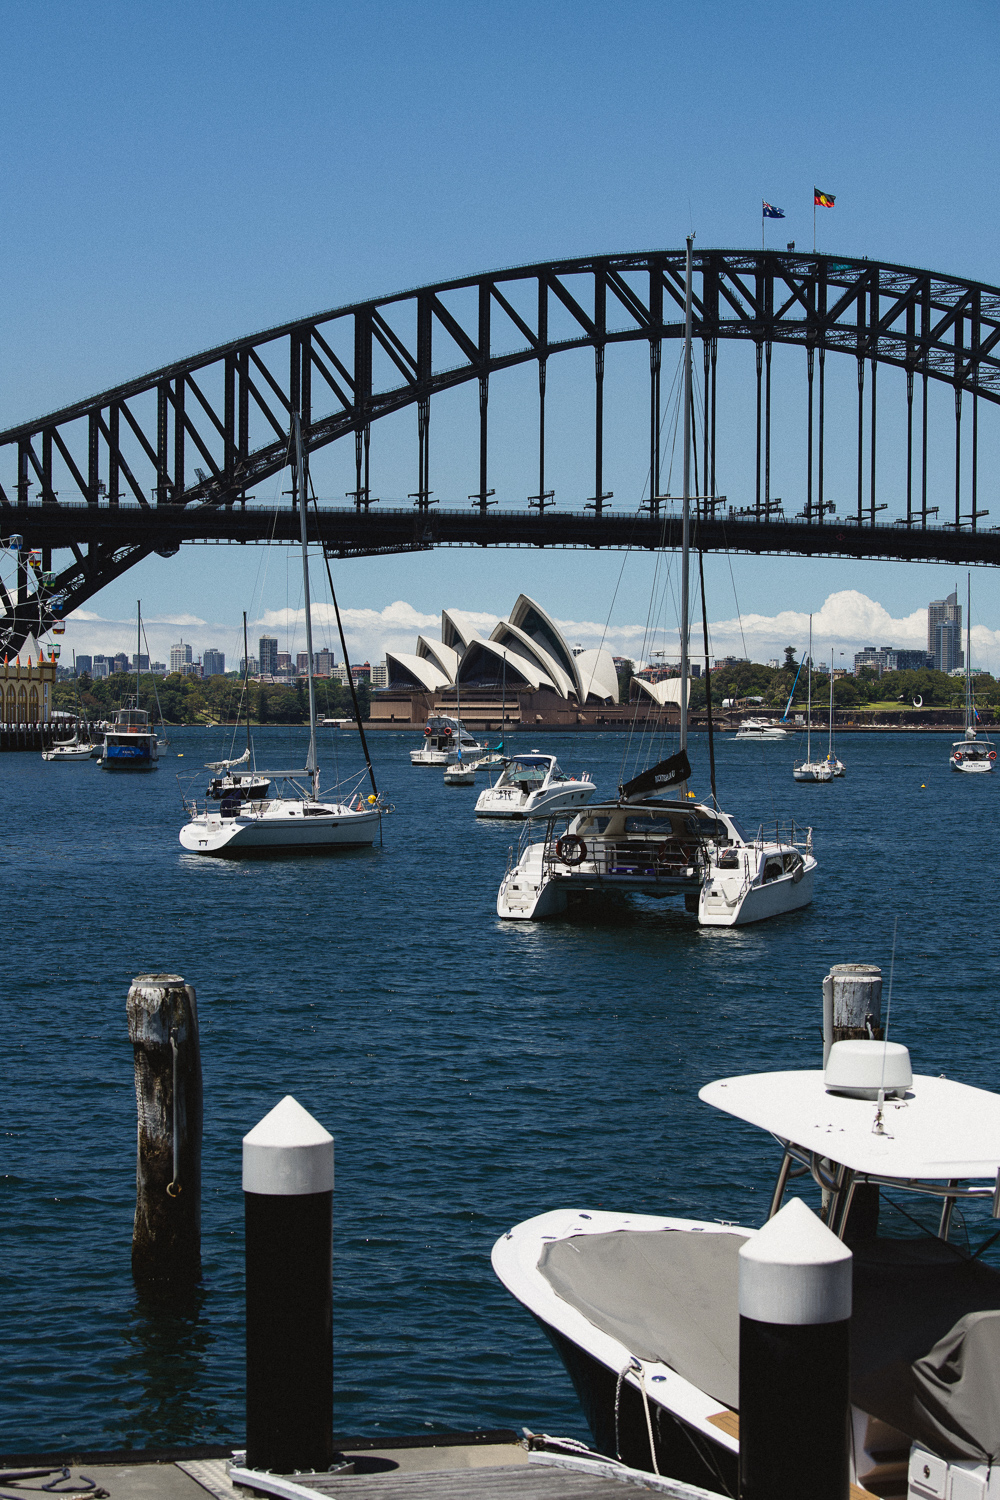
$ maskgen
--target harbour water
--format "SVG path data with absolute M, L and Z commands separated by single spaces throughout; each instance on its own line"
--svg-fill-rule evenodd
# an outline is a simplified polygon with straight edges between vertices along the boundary
M 2 757 L 7 940 L 0 988 L 3 1384 L 0 1390 L 0 1452 L 223 1441 L 242 1436 L 242 1136 L 284 1093 L 292 1093 L 335 1134 L 335 1430 L 344 1435 L 519 1425 L 587 1436 L 566 1375 L 541 1333 L 491 1275 L 489 1247 L 510 1224 L 549 1207 L 580 1204 L 760 1222 L 777 1159 L 766 1139 L 697 1103 L 697 1089 L 710 1078 L 764 1068 L 818 1065 L 821 981 L 831 962 L 868 960 L 888 967 L 898 917 L 891 1034 L 910 1045 L 915 1069 L 999 1087 L 996 849 L 1000 780 L 951 774 L 945 735 L 851 735 L 840 746 L 848 777 L 827 787 L 792 782 L 792 745 L 718 742 L 720 802 L 749 826 L 791 819 L 813 826 L 821 869 L 810 909 L 754 928 L 702 931 L 672 902 L 591 908 L 587 916 L 540 925 L 500 923 L 493 903 L 517 826 L 476 822 L 473 789 L 445 789 L 440 772 L 409 767 L 415 733 L 377 735 L 372 754 L 395 814 L 385 820 L 384 847 L 327 858 L 226 863 L 183 854 L 176 837 L 183 817 L 177 780 L 224 752 L 216 732 L 177 729 L 156 773 L 133 777 L 102 774 L 92 762 L 52 767 L 29 753 Z M 198 989 L 205 1085 L 203 1288 L 193 1301 L 139 1306 L 128 1267 L 134 1191 L 135 1109 L 124 997 L 136 972 L 179 971 Z M 624 735 L 548 736 L 565 770 L 590 770 L 601 792 L 613 792 L 623 770 Z M 303 752 L 303 731 L 265 730 L 258 738 L 258 763 L 294 764 Z M 320 750 L 325 769 L 361 767 L 355 736 L 328 732 Z M 707 745 L 694 737 L 695 790 L 707 794 Z

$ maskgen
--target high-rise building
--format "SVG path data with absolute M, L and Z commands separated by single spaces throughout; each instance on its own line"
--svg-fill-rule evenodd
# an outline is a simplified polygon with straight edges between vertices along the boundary
M 93 659 L 91 655 L 77 654 L 75 659 L 77 675 L 79 676 L 84 674 L 91 675 L 93 664 Z
M 292 662 L 291 653 L 284 651 L 278 651 L 277 656 L 277 672 L 280 674 L 287 674 L 291 672 L 292 666 Z
M 271 676 L 276 675 L 278 668 L 278 643 L 277 638 L 265 637 L 260 637 L 258 655 L 260 675 Z
M 108 659 L 102 655 L 94 655 L 92 662 L 91 675 L 95 680 L 106 679 L 110 674 L 110 665 Z
M 252 656 L 248 658 L 241 658 L 239 664 L 239 672 L 241 677 L 244 676 L 254 677 L 258 676 L 260 671 L 258 659 Z
M 886 658 L 886 671 L 924 670 L 932 663 L 927 652 L 921 649 L 917 650 L 908 649 L 898 650 L 887 651 Z
M 945 599 L 931 602 L 928 607 L 928 652 L 933 656 L 935 669 L 947 672 L 964 666 L 964 653 L 961 646 L 962 628 L 962 607 L 958 602 L 956 590 Z
M 134 653 L 131 659 L 131 670 L 148 673 L 150 669 L 150 660 L 148 654 L 138 654 Z
M 329 648 L 325 647 L 315 653 L 315 660 L 314 671 L 317 676 L 333 677 L 337 667 L 335 655 Z
M 182 640 L 177 644 L 170 647 L 170 672 L 186 675 L 186 669 L 190 667 L 193 661 L 193 653 L 191 645 L 185 644 Z
M 110 659 L 111 670 L 115 672 L 129 672 L 129 658 L 125 652 L 120 652 Z
M 207 677 L 225 674 L 225 656 L 223 652 L 213 648 L 207 648 L 203 654 L 203 675 Z
M 371 686 L 376 689 L 386 689 L 388 686 L 388 669 L 385 660 L 371 667 Z
M 307 652 L 299 652 L 296 656 L 296 671 L 298 675 L 305 675 L 308 669 L 309 661 L 309 657 Z

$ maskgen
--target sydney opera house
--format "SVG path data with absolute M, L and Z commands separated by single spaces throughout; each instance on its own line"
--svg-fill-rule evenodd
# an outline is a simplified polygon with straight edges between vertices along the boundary
M 388 687 L 372 696 L 370 719 L 373 725 L 422 724 L 430 712 L 453 712 L 460 693 L 462 722 L 484 729 L 499 729 L 502 725 L 615 726 L 632 721 L 627 704 L 620 704 L 616 660 L 608 650 L 571 648 L 553 620 L 538 603 L 520 594 L 508 619 L 499 621 L 488 637 L 462 627 L 451 611 L 443 610 L 440 641 L 419 635 L 412 653 L 386 652 Z

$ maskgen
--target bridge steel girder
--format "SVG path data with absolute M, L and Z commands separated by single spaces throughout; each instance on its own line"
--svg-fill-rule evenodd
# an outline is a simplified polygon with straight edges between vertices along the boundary
M 323 507 L 309 512 L 307 523 L 310 542 L 341 558 L 384 555 L 443 547 L 567 548 L 589 550 L 674 550 L 681 545 L 681 517 L 583 512 L 463 511 L 394 508 L 375 514 L 350 509 Z M 940 562 L 965 565 L 1000 565 L 1000 533 L 942 528 L 917 529 L 891 525 L 817 524 L 781 519 L 760 523 L 751 518 L 693 519 L 692 546 L 708 551 Z M 79 507 L 74 518 L 64 509 L 30 507 L 26 545 L 55 548 L 66 545 L 67 536 L 83 537 L 89 546 L 106 547 L 113 534 L 120 548 L 172 555 L 183 543 L 300 544 L 300 524 L 297 509 L 221 508 L 212 511 L 175 508 L 150 514 L 132 506 L 116 513 Z
M 69 610 L 154 550 L 171 551 L 180 540 L 213 537 L 217 516 L 245 507 L 248 489 L 286 467 L 291 413 L 302 411 L 305 447 L 312 452 L 348 434 L 367 434 L 371 423 L 415 404 L 420 412 L 423 450 L 418 508 L 426 519 L 426 427 L 431 397 L 471 381 L 479 381 L 485 444 L 485 396 L 490 376 L 522 364 L 591 346 L 601 369 L 607 344 L 647 341 L 654 360 L 662 340 L 683 337 L 684 252 L 658 250 L 541 263 L 461 278 L 321 313 L 219 346 L 0 433 L 0 448 L 12 450 L 15 483 L 0 485 L 0 534 L 22 533 L 29 544 L 71 548 L 72 560 L 45 593 L 0 606 L 0 637 L 7 652 L 19 649 L 28 630 L 45 630 L 52 623 L 51 594 L 62 594 Z M 1000 288 L 915 268 L 840 256 L 774 251 L 708 249 L 695 251 L 694 337 L 790 344 L 887 364 L 1000 404 Z M 965 534 L 861 526 L 874 532 L 870 548 L 850 527 L 844 554 L 992 561 L 992 556 L 968 557 Z M 563 520 L 567 537 L 577 534 L 574 519 L 546 514 L 544 505 L 522 525 L 532 529 L 523 541 L 492 541 L 508 511 L 475 518 L 482 530 L 467 544 L 617 546 L 610 540 L 549 540 Z M 744 550 L 838 553 L 841 548 L 813 532 L 844 531 L 820 515 L 806 524 L 755 518 L 769 539 Z M 397 548 L 397 523 L 385 512 L 361 525 L 365 556 Z M 80 492 L 83 505 L 65 503 L 68 488 Z M 589 527 L 610 517 L 579 518 Z M 741 523 L 722 523 L 732 538 Z

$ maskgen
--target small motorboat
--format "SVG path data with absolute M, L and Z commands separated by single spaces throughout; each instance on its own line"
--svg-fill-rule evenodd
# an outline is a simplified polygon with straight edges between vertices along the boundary
M 914 1075 L 905 1045 L 861 1039 L 833 1042 L 823 1069 L 749 1074 L 710 1082 L 698 1094 L 703 1102 L 766 1133 L 779 1147 L 780 1165 L 765 1219 L 780 1211 L 791 1177 L 807 1185 L 825 1223 L 853 1253 L 853 1308 L 851 1322 L 852 1481 L 874 1495 L 989 1500 L 1000 1442 L 1000 1272 L 981 1258 L 996 1238 L 994 1214 L 1000 1212 L 1000 1095 L 938 1074 Z M 498 1279 L 536 1318 L 566 1365 L 599 1451 L 635 1467 L 735 1495 L 739 1449 L 738 1252 L 758 1229 L 729 1221 L 579 1207 L 549 1211 L 515 1226 L 495 1243 L 492 1258 Z
M 589 802 L 597 788 L 586 773 L 578 777 L 566 775 L 560 768 L 555 756 L 532 751 L 526 754 L 504 758 L 502 772 L 496 783 L 482 792 L 477 801 L 475 812 L 477 817 L 521 819 L 552 814 L 580 807 Z
M 473 786 L 475 782 L 475 770 L 474 766 L 461 760 L 457 760 L 444 768 L 443 777 L 444 784 L 448 786 Z

